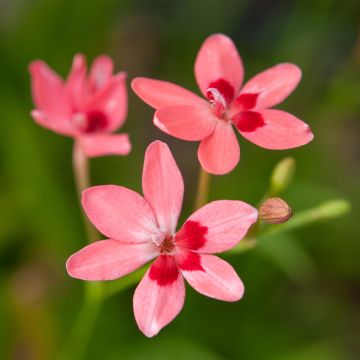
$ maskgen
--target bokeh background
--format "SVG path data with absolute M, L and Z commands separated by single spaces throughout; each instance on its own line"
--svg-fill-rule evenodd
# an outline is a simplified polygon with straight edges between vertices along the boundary
M 67 75 L 74 53 L 83 52 L 90 60 L 103 52 L 114 57 L 117 71 L 127 70 L 129 80 L 140 75 L 172 81 L 197 92 L 193 72 L 194 59 L 203 40 L 212 33 L 223 32 L 234 40 L 244 61 L 247 79 L 258 72 L 279 62 L 288 61 L 298 64 L 304 70 L 300 87 L 280 106 L 311 124 L 316 140 L 303 148 L 279 152 L 264 151 L 241 138 L 242 161 L 233 173 L 213 179 L 210 199 L 241 199 L 256 205 L 266 189 L 272 167 L 285 156 L 293 156 L 297 162 L 297 173 L 293 183 L 283 196 L 297 212 L 332 198 L 345 198 L 352 202 L 352 211 L 344 217 L 316 224 L 282 236 L 243 254 L 227 256 L 246 284 L 246 295 L 242 301 L 230 305 L 203 297 L 188 287 L 185 307 L 179 316 L 154 339 L 147 339 L 137 330 L 132 311 L 133 287 L 111 298 L 104 304 L 86 353 L 87 359 L 307 359 L 360 359 L 360 263 L 359 220 L 360 170 L 359 166 L 360 100 L 360 2 L 348 0 L 195 1 L 66 1 L 0 0 L 0 351 L 0 359 L 53 359 L 69 330 L 82 302 L 82 283 L 68 277 L 64 268 L 67 257 L 85 244 L 85 236 L 73 179 L 71 163 L 72 141 L 37 126 L 28 115 L 32 107 L 27 66 L 33 59 L 42 58 L 63 76 Z M 184 176 L 186 189 L 183 219 L 190 214 L 195 193 L 198 169 L 195 144 L 167 137 L 152 125 L 152 110 L 135 96 L 129 88 L 129 118 L 122 130 L 130 134 L 134 151 L 127 157 L 100 158 L 91 161 L 93 184 L 120 184 L 140 191 L 140 180 L 144 151 L 151 140 L 162 139 L 169 144 Z

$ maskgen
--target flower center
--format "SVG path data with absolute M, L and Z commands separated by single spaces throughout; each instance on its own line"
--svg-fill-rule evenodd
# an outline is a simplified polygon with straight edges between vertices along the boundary
M 214 110 L 214 113 L 218 118 L 222 118 L 227 108 L 226 100 L 225 99 L 223 95 L 215 88 L 208 88 L 207 91 L 207 96 Z
M 85 114 L 83 113 L 77 113 L 73 118 L 73 120 L 78 128 L 83 132 L 88 133 L 93 133 L 104 130 L 108 124 L 108 120 L 106 114 L 105 115 L 102 111 L 94 110 Z
M 176 243 L 175 245 L 174 237 L 170 235 L 165 235 L 164 239 L 163 239 L 159 245 L 160 251 L 163 254 L 172 254 L 176 248 Z

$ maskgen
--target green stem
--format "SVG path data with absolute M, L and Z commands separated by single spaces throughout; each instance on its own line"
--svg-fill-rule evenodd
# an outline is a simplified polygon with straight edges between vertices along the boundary
M 294 215 L 288 222 L 274 226 L 265 228 L 261 235 L 262 236 L 276 235 L 277 234 L 286 232 L 318 222 L 331 219 L 336 218 L 345 214 L 350 210 L 350 206 L 349 202 L 339 199 L 341 200 L 331 200 L 319 205 L 316 207 L 305 210 Z
M 86 188 L 90 187 L 90 177 L 89 160 L 79 143 L 75 140 L 73 151 L 73 167 L 77 193 L 79 201 L 81 205 L 81 199 L 82 193 Z M 91 243 L 98 240 L 98 234 L 96 230 L 90 222 L 87 217 L 82 208 L 81 212 L 87 237 L 87 242 Z
M 100 283 L 94 282 L 85 282 L 85 298 L 81 308 L 66 340 L 61 349 L 57 359 L 60 360 L 67 360 L 71 359 L 80 360 L 85 357 L 86 349 L 91 337 L 91 335 L 95 326 L 97 317 L 100 311 L 102 300 L 102 288 Z
M 281 234 L 290 231 L 313 224 L 317 222 L 327 220 L 341 216 L 348 212 L 350 208 L 350 204 L 344 200 L 333 200 L 324 203 L 316 207 L 296 213 L 288 222 L 281 224 L 269 226 L 269 225 L 257 228 L 261 230 L 256 234 L 252 233 L 252 238 L 245 238 L 235 247 L 228 252 L 230 253 L 238 253 L 250 249 L 255 246 L 256 242 L 270 236 Z M 251 247 L 247 244 L 249 241 L 253 243 Z M 256 241 L 254 240 L 256 235 Z
M 85 282 L 85 288 L 84 301 L 75 321 L 62 347 L 58 358 L 66 360 L 70 359 L 81 360 L 85 355 L 86 349 L 91 337 L 92 332 L 103 301 L 102 290 L 102 284 L 97 282 Z M 83 190 L 90 186 L 89 160 L 79 143 L 75 140 L 73 151 L 73 164 L 74 174 L 78 198 L 80 203 Z M 83 210 L 81 209 L 82 214 L 87 237 L 87 243 L 91 243 L 98 240 L 98 232 L 91 224 Z
M 208 197 L 210 185 L 211 178 L 211 174 L 207 173 L 200 165 L 199 177 L 197 191 L 194 209 L 196 210 L 206 204 Z

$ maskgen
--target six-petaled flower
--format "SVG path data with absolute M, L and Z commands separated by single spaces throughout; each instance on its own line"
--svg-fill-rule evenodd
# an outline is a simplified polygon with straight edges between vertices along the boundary
M 86 61 L 83 55 L 79 54 L 74 57 L 73 66 L 65 82 L 42 61 L 38 60 L 31 63 L 29 68 L 32 82 L 32 94 L 36 109 L 31 112 L 34 119 L 39 125 L 52 130 L 60 134 L 73 137 L 83 149 L 87 156 L 92 157 L 107 155 L 127 155 L 132 148 L 127 134 L 111 134 L 124 123 L 127 113 L 127 103 L 126 76 L 124 72 L 113 75 L 113 61 L 107 56 L 103 55 L 96 58 L 87 77 Z
M 155 259 L 135 291 L 133 302 L 135 317 L 140 330 L 149 337 L 154 336 L 178 314 L 183 306 L 185 295 L 184 277 L 194 289 L 202 294 L 217 299 L 227 301 L 237 301 L 242 297 L 244 289 L 241 281 L 235 271 L 227 262 L 212 254 L 225 251 L 235 246 L 245 235 L 250 227 L 257 219 L 257 210 L 244 202 L 223 200 L 211 202 L 198 210 L 189 217 L 180 229 L 176 232 L 177 223 L 182 205 L 184 186 L 181 174 L 167 145 L 159 141 L 154 141 L 148 148 L 145 155 L 142 183 L 144 197 L 133 191 L 123 187 L 113 185 L 92 187 L 83 192 L 82 204 L 87 215 L 92 222 L 108 239 L 92 243 L 70 257 L 67 262 L 67 270 L 72 277 L 93 281 L 117 279 L 135 270 L 151 260 Z
M 195 63 L 195 77 L 199 87 L 206 100 L 187 90 L 173 83 L 145 78 L 136 78 L 132 83 L 132 88 L 140 98 L 155 109 L 154 122 L 164 132 L 181 139 L 191 141 L 201 141 L 198 151 L 198 158 L 203 168 L 212 174 L 225 174 L 234 169 L 240 158 L 240 148 L 232 126 L 233 124 L 244 138 L 261 147 L 275 150 L 288 149 L 304 145 L 312 140 L 313 135 L 308 125 L 289 113 L 269 108 L 280 103 L 295 89 L 301 78 L 301 71 L 295 64 L 281 63 L 262 72 L 251 79 L 242 87 L 244 72 L 241 59 L 231 39 L 221 34 L 215 34 L 206 39 L 197 56 Z

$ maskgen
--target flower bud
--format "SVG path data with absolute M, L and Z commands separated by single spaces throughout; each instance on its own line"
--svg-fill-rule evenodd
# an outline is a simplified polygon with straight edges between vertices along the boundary
M 292 215 L 292 211 L 288 204 L 282 199 L 277 197 L 267 198 L 260 207 L 259 212 L 259 216 L 260 220 L 270 224 L 277 224 L 286 222 Z
M 275 166 L 271 175 L 270 182 L 270 191 L 272 195 L 279 194 L 285 190 L 290 184 L 293 178 L 295 171 L 295 161 L 292 157 L 287 157 L 282 160 Z
M 321 204 L 319 208 L 321 215 L 322 218 L 327 219 L 335 218 L 341 216 L 345 214 L 349 211 L 351 206 L 349 202 L 348 201 L 339 199 L 340 200 L 335 200 L 324 202 L 326 203 Z

